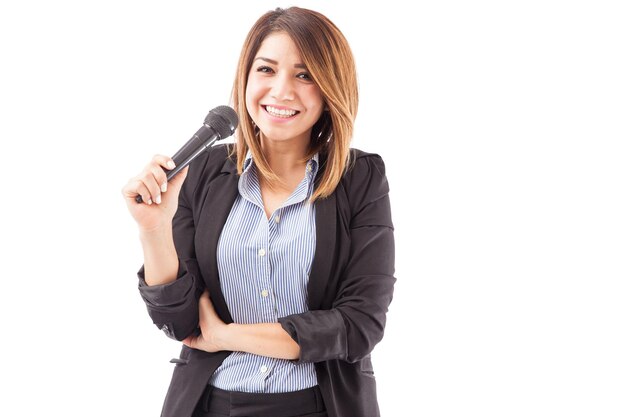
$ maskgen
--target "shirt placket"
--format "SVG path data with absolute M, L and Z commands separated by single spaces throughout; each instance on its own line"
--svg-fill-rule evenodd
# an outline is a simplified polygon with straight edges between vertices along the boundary
M 260 268 L 258 288 L 259 293 L 257 296 L 259 300 L 261 316 L 262 321 L 267 322 L 274 322 L 278 319 L 275 316 L 273 307 L 274 299 L 272 287 L 272 275 L 271 260 L 272 250 L 271 233 L 266 221 L 262 223 L 266 223 L 263 228 L 264 229 L 264 233 L 258 252 L 258 257 Z

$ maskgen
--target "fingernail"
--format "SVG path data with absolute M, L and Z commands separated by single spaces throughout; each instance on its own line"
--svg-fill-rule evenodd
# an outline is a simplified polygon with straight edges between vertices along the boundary
M 171 160 L 166 163 L 168 164 L 166 164 L 169 169 L 171 169 L 175 168 L 175 165 L 173 161 Z
M 163 193 L 167 191 L 167 182 L 166 182 L 162 184 L 161 188 L 161 192 L 163 192 Z
M 151 205 L 152 204 L 152 200 L 150 197 L 147 202 L 148 205 Z
M 156 198 L 156 203 L 159 204 L 161 203 L 161 195 L 158 195 Z

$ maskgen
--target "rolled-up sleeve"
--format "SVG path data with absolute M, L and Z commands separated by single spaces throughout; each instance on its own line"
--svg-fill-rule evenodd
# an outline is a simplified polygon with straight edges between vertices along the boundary
M 300 362 L 317 362 L 336 359 L 355 362 L 367 357 L 383 336 L 388 308 L 392 299 L 395 280 L 394 273 L 394 242 L 387 182 L 382 158 L 374 155 L 357 160 L 350 183 L 346 186 L 350 200 L 351 211 L 349 256 L 339 280 L 336 296 L 331 309 L 311 311 L 278 319 L 282 327 L 300 345 Z
M 143 273 L 143 266 L 138 273 L 139 282 L 138 286 L 140 294 L 146 305 L 149 314 L 154 324 L 169 337 L 176 340 L 182 340 L 191 334 L 198 326 L 198 303 L 196 279 L 193 274 L 189 273 L 185 264 L 181 261 L 177 280 L 167 284 L 150 286 L 146 284 Z

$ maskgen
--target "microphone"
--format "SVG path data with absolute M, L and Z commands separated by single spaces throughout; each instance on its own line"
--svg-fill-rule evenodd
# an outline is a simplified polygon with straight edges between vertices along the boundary
M 204 151 L 209 149 L 215 141 L 224 139 L 232 135 L 235 131 L 238 125 L 238 117 L 235 111 L 229 106 L 218 106 L 211 110 L 206 117 L 203 125 L 187 142 L 183 147 L 172 156 L 174 162 L 176 166 L 173 170 L 162 169 L 166 172 L 168 182 L 172 178 L 193 161 L 198 156 Z M 136 195 L 135 200 L 138 204 L 143 202 L 141 195 Z

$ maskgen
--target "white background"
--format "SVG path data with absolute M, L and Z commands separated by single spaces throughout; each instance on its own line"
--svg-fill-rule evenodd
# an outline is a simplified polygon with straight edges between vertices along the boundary
M 418 2 L 388 1 L 375 3 L 334 1 L 297 2 L 325 13 L 341 28 L 353 47 L 359 71 L 361 103 L 354 146 L 383 156 L 388 168 L 397 244 L 397 284 L 385 338 L 373 352 L 382 416 L 626 416 L 625 189 L 626 15 L 614 1 L 452 1 Z M 0 8 L 0 83 L 1 253 L 2 395 L 1 416 L 158 416 L 179 347 L 152 325 L 137 291 L 135 273 L 142 260 L 135 226 L 127 214 L 119 189 L 156 153 L 173 153 L 192 135 L 210 108 L 227 103 L 240 47 L 250 26 L 265 10 L 293 4 L 280 1 L 35 1 L 3 2 Z

